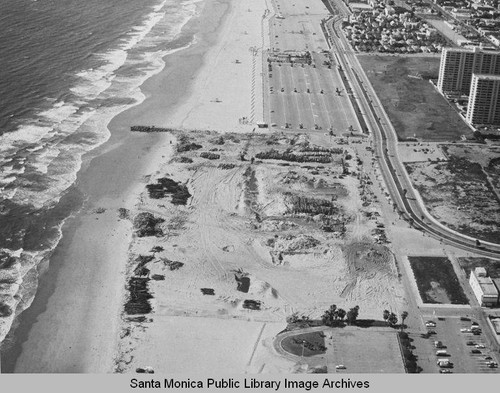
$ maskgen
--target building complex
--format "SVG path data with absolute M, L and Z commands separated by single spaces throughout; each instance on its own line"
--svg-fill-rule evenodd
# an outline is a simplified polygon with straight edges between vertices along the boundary
M 500 75 L 473 74 L 471 83 L 468 107 L 467 108 L 466 120 L 471 124 L 500 124 Z
M 499 293 L 497 288 L 495 284 L 491 278 L 487 276 L 486 269 L 482 267 L 478 267 L 471 271 L 469 281 L 471 287 L 480 305 L 481 306 L 490 307 L 497 306 L 499 299 Z
M 469 99 L 466 116 L 466 120 L 472 125 L 500 125 L 500 51 L 488 51 L 477 48 L 470 49 L 458 48 L 444 48 L 441 57 L 438 84 L 438 89 L 445 95 L 459 97 L 463 95 L 468 95 Z
M 473 74 L 483 74 L 500 75 L 500 52 L 496 51 L 487 51 L 476 48 L 471 49 L 459 48 L 444 48 L 442 52 L 439 74 L 438 87 L 441 92 L 449 94 L 462 94 L 469 95 L 471 84 Z

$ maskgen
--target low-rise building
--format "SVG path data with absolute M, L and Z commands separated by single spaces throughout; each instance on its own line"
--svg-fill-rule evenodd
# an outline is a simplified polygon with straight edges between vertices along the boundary
M 482 267 L 476 267 L 470 274 L 469 283 L 480 305 L 484 307 L 493 307 L 498 305 L 499 297 L 499 292 L 492 279 L 487 276 L 486 268 Z

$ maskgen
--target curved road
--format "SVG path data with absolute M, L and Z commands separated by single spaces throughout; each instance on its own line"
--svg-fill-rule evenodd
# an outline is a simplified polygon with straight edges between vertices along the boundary
M 471 252 L 496 259 L 500 258 L 500 244 L 485 242 L 481 241 L 481 246 L 477 248 L 475 239 L 455 231 L 443 225 L 428 213 L 420 196 L 414 189 L 405 168 L 399 158 L 397 148 L 397 135 L 377 96 L 349 44 L 347 40 L 341 31 L 340 26 L 343 17 L 348 14 L 345 6 L 341 2 L 337 2 L 338 9 L 341 13 L 325 23 L 331 39 L 332 49 L 335 53 L 355 95 L 357 103 L 373 136 L 375 150 L 383 177 L 392 199 L 403 215 L 413 226 L 446 243 Z

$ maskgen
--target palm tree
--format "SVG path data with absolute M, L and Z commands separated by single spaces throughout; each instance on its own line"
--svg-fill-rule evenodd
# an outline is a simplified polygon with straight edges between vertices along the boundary
M 391 312 L 388 319 L 389 325 L 392 326 L 396 325 L 398 321 L 397 315 Z
M 401 314 L 401 319 L 402 321 L 401 326 L 401 330 L 403 330 L 404 324 L 405 319 L 408 317 L 408 313 L 407 311 L 403 311 Z
M 351 325 L 355 323 L 359 314 L 359 306 L 355 306 L 348 311 L 346 315 L 347 321 L 348 324 Z
M 337 306 L 335 305 L 331 305 L 329 309 L 325 311 L 322 317 L 322 321 L 325 325 L 330 326 L 332 326 L 335 319 L 337 319 Z
M 390 312 L 388 310 L 384 310 L 383 313 L 383 318 L 386 323 L 388 323 L 388 319 L 390 315 Z

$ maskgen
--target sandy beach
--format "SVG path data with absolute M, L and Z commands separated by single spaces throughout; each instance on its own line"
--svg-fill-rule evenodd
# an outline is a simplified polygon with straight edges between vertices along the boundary
M 197 370 L 206 373 L 284 373 L 308 370 L 293 357 L 283 357 L 274 349 L 274 337 L 286 327 L 286 318 L 294 313 L 318 320 L 331 303 L 347 309 L 359 305 L 364 318 L 378 318 L 383 308 L 400 312 L 405 305 L 404 292 L 393 255 L 384 244 L 375 244 L 373 236 L 381 210 L 376 196 L 361 176 L 345 176 L 344 156 L 357 157 L 351 147 L 335 148 L 344 143 L 341 135 L 334 138 L 323 130 L 309 133 L 261 132 L 257 125 L 265 119 L 264 95 L 266 56 L 270 48 L 269 27 L 278 11 L 295 15 L 288 30 L 285 22 L 273 25 L 290 40 L 300 14 L 311 12 L 318 22 L 329 14 L 320 1 L 311 4 L 301 0 L 292 5 L 259 0 L 209 0 L 199 4 L 199 14 L 184 27 L 197 33 L 195 45 L 165 57 L 165 70 L 143 83 L 144 102 L 111 120 L 111 139 L 88 158 L 70 195 L 85 199 L 84 209 L 65 224 L 62 240 L 50 262 L 32 307 L 23 315 L 17 342 L 2 365 L 5 371 L 17 372 L 128 373 L 147 366 L 162 374 L 191 372 L 194 358 Z M 137 295 L 131 284 L 145 282 L 150 313 L 124 312 L 124 304 Z M 153 197 L 146 186 L 162 189 L 162 181 L 189 193 L 183 202 L 174 204 L 168 197 Z M 342 114 L 346 126 L 356 122 L 348 100 L 332 93 L 333 116 Z M 310 33 L 300 35 L 299 49 L 327 47 L 317 25 Z M 140 236 L 135 219 L 143 214 L 158 220 L 155 235 Z M 266 159 L 271 149 L 305 159 L 306 165 Z M 173 132 L 130 132 L 131 125 L 169 127 Z M 352 170 L 360 172 L 363 165 L 352 158 Z M 326 76 L 340 78 L 331 71 L 318 62 Z M 360 140 L 363 148 L 369 142 Z
M 130 221 L 118 219 L 117 208 L 132 208 L 145 184 L 145 177 L 170 153 L 170 136 L 157 134 L 141 135 L 130 133 L 130 126 L 137 123 L 154 124 L 165 118 L 187 92 L 185 88 L 201 67 L 208 49 L 217 41 L 218 29 L 229 10 L 228 2 L 209 0 L 198 4 L 200 13 L 183 28 L 196 32 L 197 42 L 188 49 L 177 52 L 165 58 L 166 65 L 163 71 L 148 80 L 141 89 L 146 96 L 146 101 L 114 118 L 109 126 L 112 135 L 109 141 L 87 157 L 75 185 L 66 198 L 82 198 L 86 201 L 84 209 L 75 217 L 68 219 L 63 229 L 63 237 L 50 261 L 50 265 L 42 276 L 38 293 L 31 307 L 23 315 L 16 333 L 17 343 L 2 360 L 2 372 L 40 372 L 44 373 L 65 372 L 113 372 L 120 317 L 123 308 L 125 271 L 129 244 L 132 235 Z

